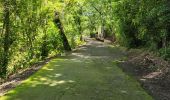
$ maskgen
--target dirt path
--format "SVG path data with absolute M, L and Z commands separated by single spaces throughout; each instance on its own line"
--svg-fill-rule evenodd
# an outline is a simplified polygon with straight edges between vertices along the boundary
M 0 100 L 152 100 L 152 98 L 140 87 L 139 83 L 124 73 L 122 71 L 114 62 L 119 60 L 124 57 L 124 54 L 120 48 L 116 47 L 112 47 L 106 44 L 99 42 L 93 41 L 89 41 L 87 45 L 81 47 L 77 50 L 70 54 L 64 57 L 58 58 L 53 60 L 39 71 L 28 79 L 15 89 L 11 91 L 4 96 L 0 98 Z

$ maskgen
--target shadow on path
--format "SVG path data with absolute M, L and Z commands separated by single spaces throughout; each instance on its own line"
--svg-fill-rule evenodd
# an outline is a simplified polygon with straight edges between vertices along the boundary
M 125 56 L 123 50 L 118 47 L 112 47 L 107 44 L 91 40 L 85 45 L 76 50 L 67 56 L 58 58 L 53 60 L 39 71 L 28 79 L 15 89 L 11 91 L 6 95 L 0 98 L 0 100 L 153 100 L 140 86 L 136 81 L 125 74 L 122 71 L 113 61 L 118 60 Z

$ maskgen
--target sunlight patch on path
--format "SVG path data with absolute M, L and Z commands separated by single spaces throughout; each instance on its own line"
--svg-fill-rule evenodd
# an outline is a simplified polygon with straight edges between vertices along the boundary
M 53 60 L 32 76 L 15 89 L 11 91 L 6 95 L 0 98 L 0 100 L 152 100 L 152 97 L 150 96 L 143 90 L 138 82 L 124 73 L 116 64 L 115 62 L 119 61 L 124 55 L 123 51 L 117 47 L 112 47 L 106 44 L 94 41 L 90 41 L 88 44 L 81 47 L 68 56 L 64 56 L 60 58 Z

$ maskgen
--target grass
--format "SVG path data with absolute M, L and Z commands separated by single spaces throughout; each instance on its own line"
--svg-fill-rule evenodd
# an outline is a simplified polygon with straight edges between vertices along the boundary
M 10 91 L 4 96 L 0 98 L 0 100 L 152 100 L 152 97 L 147 94 L 140 86 L 138 82 L 124 73 L 114 62 L 119 56 L 123 57 L 116 48 L 101 47 L 96 44 L 92 44 L 82 48 L 78 51 L 75 52 L 71 55 L 52 60 L 51 62 L 46 65 L 40 70 L 35 74 L 28 79 L 24 81 L 21 85 Z M 112 59 L 109 55 L 111 52 L 114 54 Z M 94 51 L 99 50 L 96 52 Z

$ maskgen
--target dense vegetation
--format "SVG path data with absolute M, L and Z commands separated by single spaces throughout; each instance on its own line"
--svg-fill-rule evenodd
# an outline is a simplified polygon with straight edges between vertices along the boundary
M 150 50 L 158 52 L 162 56 L 166 58 L 166 59 L 170 58 L 170 0 L 148 0 L 150 1 L 144 0 L 0 0 L 0 75 L 3 79 L 10 74 L 17 72 L 20 69 L 24 69 L 35 63 L 48 57 L 54 56 L 61 53 L 65 51 L 69 51 L 73 48 L 82 43 L 83 37 L 85 35 L 91 34 L 92 35 L 98 33 L 98 38 L 108 37 L 120 44 L 126 46 L 130 48 L 145 47 L 149 47 Z

